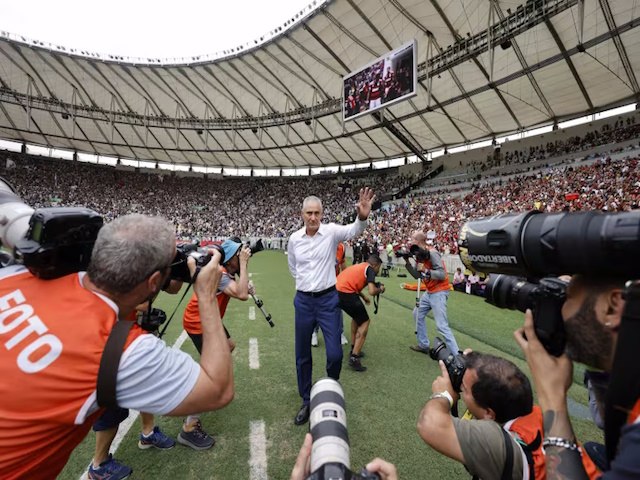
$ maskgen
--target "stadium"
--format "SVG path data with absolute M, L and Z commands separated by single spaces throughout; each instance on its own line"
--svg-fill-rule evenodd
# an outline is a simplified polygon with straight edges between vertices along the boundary
M 98 478 L 263 479 L 305 478 L 316 469 L 292 474 L 307 432 L 323 437 L 296 414 L 305 399 L 300 373 L 306 354 L 314 383 L 337 369 L 346 402 L 348 468 L 356 474 L 377 456 L 394 465 L 398 474 L 377 471 L 382 479 L 469 478 L 467 449 L 456 455 L 430 441 L 427 408 L 448 399 L 436 379 L 444 375 L 419 338 L 419 309 L 438 281 L 446 285 L 444 324 L 436 306 L 429 305 L 425 328 L 432 345 L 450 329 L 456 346 L 506 359 L 525 374 L 546 417 L 550 395 L 540 388 L 559 364 L 536 365 L 516 332 L 525 324 L 524 306 L 542 309 L 537 296 L 549 285 L 541 277 L 575 274 L 600 278 L 599 289 L 637 279 L 640 195 L 640 117 L 638 113 L 640 58 L 640 6 L 636 0 L 428 0 L 316 0 L 289 6 L 279 25 L 264 25 L 255 37 L 188 56 L 131 56 L 27 36 L 0 23 L 0 176 L 5 180 L 0 193 L 0 233 L 3 249 L 0 288 L 1 397 L 11 401 L 0 409 L 0 450 L 14 454 L 0 459 L 0 478 Z M 186 414 L 156 415 L 153 420 L 174 448 L 147 448 L 139 412 L 133 407 L 104 446 L 89 429 L 102 409 L 75 420 L 87 427 L 69 458 L 46 433 L 46 425 L 59 423 L 47 402 L 72 394 L 74 381 L 37 383 L 40 372 L 22 376 L 11 369 L 38 350 L 21 346 L 32 330 L 14 331 L 17 325 L 55 297 L 60 279 L 42 280 L 29 314 L 18 319 L 7 311 L 16 278 L 32 277 L 25 235 L 39 243 L 30 210 L 89 209 L 107 225 L 132 214 L 168 219 L 179 246 L 215 246 L 230 258 L 225 247 L 235 238 L 254 247 L 252 257 L 230 277 L 236 286 L 250 279 L 256 294 L 239 293 L 218 311 L 235 347 L 230 354 L 232 400 L 211 408 L 190 410 L 215 442 L 202 449 L 181 440 Z M 555 451 L 589 456 L 587 441 L 609 451 L 592 461 L 607 478 L 640 478 L 639 443 L 617 443 L 621 426 L 638 416 L 640 365 L 631 355 L 639 334 L 630 327 L 635 283 L 620 284 L 622 326 L 611 327 L 611 303 L 601 330 L 579 330 L 599 344 L 613 334 L 619 348 L 604 370 L 612 374 L 606 402 L 585 382 L 594 366 L 576 360 L 568 371 L 565 403 L 569 432 L 541 431 L 549 459 Z M 342 293 L 340 275 L 361 264 L 371 296 L 379 294 L 362 334 L 350 309 L 341 308 L 346 344 L 336 347 L 331 329 L 302 306 Z M 162 353 L 201 363 L 208 344 L 198 346 L 182 323 L 193 300 L 189 273 L 179 291 L 167 293 L 177 258 L 160 265 L 172 272 L 149 298 L 172 319 L 162 324 Z M 297 262 L 313 223 L 308 205 L 318 205 L 324 224 L 363 225 L 343 238 L 346 262 L 337 262 L 332 244 L 328 283 L 318 283 L 325 273 Z M 534 211 L 533 218 L 561 219 L 566 229 L 545 223 L 536 235 L 502 226 L 497 237 L 468 228 L 479 218 Z M 117 312 L 147 284 L 110 296 L 105 288 L 94 290 Z M 96 474 L 102 463 L 92 461 L 101 447 L 127 468 Z M 514 236 L 514 263 L 536 261 L 524 267 L 501 267 L 497 255 L 512 255 L 504 231 Z M 63 367 L 80 380 L 90 376 L 77 358 L 69 357 Z M 562 475 L 546 465 L 548 478 L 600 478 L 594 471 Z M 438 252 L 416 283 L 407 262 L 418 270 L 429 250 Z M 131 381 L 152 389 L 153 369 L 138 371 Z M 572 292 L 566 287 L 553 312 L 562 320 Z M 380 257 L 376 272 L 385 292 L 368 277 L 371 253 Z M 317 347 L 309 347 L 305 327 L 321 325 Z M 44 256 L 46 262 L 61 262 L 67 273 L 75 271 L 64 256 Z M 462 387 L 459 411 L 471 410 Z M 141 239 L 150 246 L 161 241 L 161 233 Z M 342 364 L 329 368 L 338 347 Z M 499 288 L 508 288 L 513 297 L 498 298 Z M 565 319 L 569 348 L 572 344 L 570 319 Z M 476 247 L 486 235 L 492 248 Z M 522 284 L 494 274 L 517 275 Z M 366 336 L 366 357 L 357 355 Z M 79 241 L 63 227 L 58 234 Z M 198 275 L 212 270 L 203 263 Z M 432 273 L 444 269 L 445 280 Z M 25 428 L 19 439 L 12 430 Z

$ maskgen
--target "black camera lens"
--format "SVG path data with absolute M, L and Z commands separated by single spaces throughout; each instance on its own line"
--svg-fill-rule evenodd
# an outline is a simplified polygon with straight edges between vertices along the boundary
M 467 267 L 473 270 L 488 273 L 498 273 L 539 278 L 552 274 L 577 273 L 587 275 L 634 277 L 640 269 L 640 256 L 636 255 L 640 244 L 640 211 L 605 213 L 597 211 L 579 212 L 543 213 L 535 211 L 512 213 L 469 221 L 462 228 L 459 238 L 460 258 Z
M 530 283 L 523 279 L 516 277 L 505 275 L 491 275 L 485 289 L 485 296 L 487 302 L 499 308 L 517 310 L 524 312 L 529 308 L 533 308 L 533 300 L 538 285 Z
M 438 361 L 442 360 L 448 372 L 452 386 L 456 392 L 460 392 L 463 378 L 466 369 L 464 357 L 460 354 L 453 354 L 443 341 L 439 337 L 435 337 L 433 344 L 434 346 L 429 350 L 429 354 L 432 359 Z

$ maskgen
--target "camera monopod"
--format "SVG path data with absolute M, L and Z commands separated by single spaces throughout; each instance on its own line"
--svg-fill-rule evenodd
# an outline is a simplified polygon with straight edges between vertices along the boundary
M 420 276 L 417 280 L 416 300 L 414 309 L 413 310 L 413 315 L 415 323 L 415 332 L 413 332 L 417 335 L 418 312 L 420 300 L 421 279 Z
M 267 312 L 264 308 L 264 303 L 261 299 L 257 298 L 254 294 L 250 294 L 256 305 L 259 308 L 266 320 L 272 328 L 275 326 L 272 320 L 272 318 L 271 314 Z

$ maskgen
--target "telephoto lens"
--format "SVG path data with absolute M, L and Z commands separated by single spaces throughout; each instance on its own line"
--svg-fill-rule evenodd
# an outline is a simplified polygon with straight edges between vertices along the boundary
M 312 387 L 310 397 L 310 428 L 313 440 L 310 463 L 310 469 L 311 473 L 307 480 L 380 480 L 379 476 L 364 469 L 354 473 L 350 469 L 350 447 L 347 428 L 344 394 L 341 385 L 336 380 L 329 378 L 324 378 L 317 381 Z
M 326 476 L 327 470 L 334 468 L 341 471 L 350 467 L 350 450 L 346 418 L 344 394 L 342 387 L 336 380 L 329 378 L 323 378 L 313 385 L 310 396 L 310 428 L 313 439 L 311 458 L 311 472 L 317 472 L 324 466 L 325 475 L 317 478 L 334 478 Z

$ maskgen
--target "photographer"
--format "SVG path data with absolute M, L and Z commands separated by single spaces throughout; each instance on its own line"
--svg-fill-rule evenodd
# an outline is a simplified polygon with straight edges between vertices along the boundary
M 229 239 L 220 244 L 224 254 L 223 272 L 218 287 L 215 300 L 220 312 L 220 318 L 224 317 L 229 300 L 233 297 L 244 302 L 249 298 L 249 294 L 254 292 L 249 283 L 248 265 L 251 254 L 250 248 Z M 215 439 L 203 430 L 199 414 L 192 414 L 183 421 L 182 430 L 177 437 L 177 441 L 196 450 L 203 450 L 211 448 L 215 443 Z M 198 352 L 202 354 L 202 324 L 199 312 L 199 306 L 201 302 L 198 296 L 194 294 L 187 305 L 183 315 L 183 327 L 191 339 Z M 235 349 L 235 343 L 231 338 L 227 329 L 223 326 L 227 339 L 229 353 Z M 236 274 L 239 274 L 239 280 L 235 280 Z
M 547 352 L 536 335 L 531 311 L 526 311 L 524 327 L 515 332 L 515 338 L 525 355 L 532 373 L 539 401 L 544 413 L 545 439 L 544 443 L 547 460 L 547 476 L 549 480 L 564 478 L 580 479 L 588 478 L 580 459 L 580 453 L 568 413 L 567 392 L 572 382 L 573 360 L 606 372 L 612 372 L 614 357 L 619 340 L 618 335 L 625 306 L 624 292 L 624 280 L 604 277 L 599 278 L 576 275 L 571 278 L 562 311 L 567 340 L 566 353 L 556 358 Z M 636 399 L 635 408 L 625 412 L 627 424 L 622 428 L 616 454 L 610 465 L 610 469 L 600 478 L 607 479 L 640 478 L 640 399 Z M 634 384 L 628 385 L 629 389 L 637 389 L 637 377 Z
M 336 288 L 338 292 L 340 308 L 352 318 L 351 329 L 351 349 L 348 364 L 354 371 L 363 372 L 368 369 L 361 364 L 362 350 L 367 334 L 370 322 L 369 316 L 363 303 L 369 305 L 372 301 L 361 292 L 367 285 L 370 296 L 376 296 L 385 291 L 384 285 L 375 282 L 376 275 L 380 272 L 382 261 L 378 255 L 373 254 L 368 257 L 367 263 L 362 263 L 350 266 L 337 277 Z
M 458 345 L 448 323 L 447 314 L 447 300 L 451 289 L 444 262 L 436 249 L 428 245 L 426 235 L 420 231 L 415 231 L 412 236 L 412 246 L 410 251 L 416 252 L 416 260 L 417 268 L 414 268 L 410 261 L 410 256 L 405 256 L 406 267 L 410 274 L 425 286 L 425 291 L 420 300 L 417 312 L 416 326 L 417 334 L 417 345 L 412 345 L 410 350 L 428 354 L 430 344 L 426 327 L 426 315 L 433 310 L 437 329 L 444 338 L 448 348 L 454 353 L 459 351 Z
M 81 442 L 95 420 L 104 411 L 96 402 L 96 384 L 103 350 L 114 324 L 128 316 L 137 305 L 153 297 L 165 283 L 176 253 L 174 229 L 165 219 L 135 214 L 123 216 L 100 228 L 87 273 L 75 273 L 49 280 L 37 278 L 19 265 L 0 270 L 0 340 L 4 346 L 0 351 L 1 400 L 0 417 L 0 479 L 26 478 L 37 479 L 55 477 L 63 468 L 75 446 Z M 168 348 L 155 336 L 146 334 L 136 326 L 131 328 L 117 374 L 116 397 L 119 406 L 162 415 L 180 416 L 198 411 L 219 409 L 229 403 L 234 394 L 232 365 L 217 307 L 209 300 L 200 305 L 204 336 L 203 354 L 199 365 L 183 352 Z M 197 271 L 193 258 L 188 263 L 191 273 L 198 272 L 194 288 L 200 299 L 213 299 L 219 280 L 219 253 L 214 253 L 209 264 Z
M 460 386 L 460 395 L 454 388 L 444 363 L 440 360 L 441 375 L 433 381 L 431 399 L 425 404 L 417 424 L 418 433 L 426 443 L 439 452 L 463 464 L 471 474 L 483 479 L 515 479 L 528 478 L 529 467 L 524 452 L 516 438 L 504 431 L 503 426 L 511 420 L 531 414 L 533 402 L 531 386 L 525 374 L 512 363 L 504 359 L 490 355 L 472 352 L 464 356 L 466 366 Z M 469 420 L 453 417 L 449 411 L 461 396 L 473 419 Z M 509 453 L 507 449 L 511 449 L 512 471 L 505 471 Z

